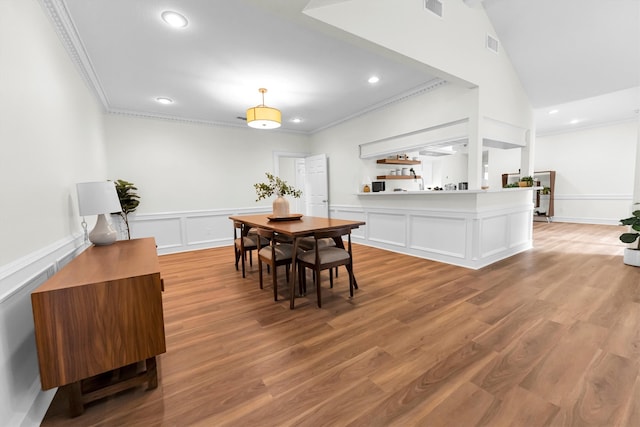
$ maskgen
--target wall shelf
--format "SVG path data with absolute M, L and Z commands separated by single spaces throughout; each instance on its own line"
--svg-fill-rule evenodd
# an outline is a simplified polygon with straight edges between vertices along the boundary
M 389 159 L 378 159 L 377 162 L 379 164 L 384 164 L 405 165 L 416 165 L 421 164 L 421 162 L 417 160 L 409 160 Z
M 423 178 L 421 176 L 405 175 L 383 175 L 381 176 L 377 176 L 376 178 L 380 180 L 380 179 L 384 180 L 411 179 L 419 179 Z

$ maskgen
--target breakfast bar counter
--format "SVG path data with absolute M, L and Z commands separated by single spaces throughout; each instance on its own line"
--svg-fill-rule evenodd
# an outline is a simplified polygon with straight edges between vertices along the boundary
M 533 191 L 536 187 L 502 189 L 438 191 L 434 190 L 418 191 L 397 191 L 357 193 L 358 206 L 332 206 L 331 215 L 343 217 L 348 214 L 366 221 L 366 228 L 358 240 L 365 244 L 411 255 L 475 269 L 483 267 L 532 247 L 533 201 Z

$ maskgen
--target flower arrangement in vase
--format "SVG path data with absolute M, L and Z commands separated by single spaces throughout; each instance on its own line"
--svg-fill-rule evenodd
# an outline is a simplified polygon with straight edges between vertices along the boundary
M 289 215 L 289 203 L 284 196 L 289 195 L 298 198 L 302 196 L 302 191 L 295 188 L 282 179 L 267 172 L 265 174 L 267 178 L 267 182 L 254 184 L 257 196 L 256 201 L 275 195 L 277 196 L 273 203 L 273 215 L 276 217 L 285 217 Z

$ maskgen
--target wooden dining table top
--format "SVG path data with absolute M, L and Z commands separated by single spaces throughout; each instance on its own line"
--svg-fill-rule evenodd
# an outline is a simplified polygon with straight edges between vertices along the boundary
M 230 216 L 229 219 L 241 222 L 252 227 L 268 229 L 278 233 L 292 237 L 294 247 L 292 257 L 292 279 L 289 284 L 290 300 L 290 309 L 294 309 L 296 273 L 296 260 L 298 244 L 298 237 L 307 236 L 319 231 L 324 231 L 347 227 L 354 229 L 366 224 L 364 221 L 360 221 L 348 220 L 324 217 L 304 216 L 290 220 L 279 220 L 268 219 L 272 214 L 258 214 L 256 215 L 238 215 Z M 337 239 L 336 243 L 339 247 L 343 247 L 341 239 Z
M 255 215 L 236 215 L 228 217 L 232 220 L 242 222 L 252 227 L 256 227 L 269 229 L 281 234 L 297 237 L 311 234 L 315 232 L 345 227 L 357 228 L 362 225 L 367 224 L 363 221 L 359 221 L 331 218 L 324 217 L 304 216 L 298 219 L 288 220 L 274 220 L 268 219 L 272 214 L 259 214 Z

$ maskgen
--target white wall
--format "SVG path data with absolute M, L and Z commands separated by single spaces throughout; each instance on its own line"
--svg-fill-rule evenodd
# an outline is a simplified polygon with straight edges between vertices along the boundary
M 0 109 L 0 177 L 3 183 L 2 190 L 3 207 L 0 211 L 3 243 L 0 247 L 0 267 L 79 230 L 79 222 L 75 200 L 75 182 L 105 179 L 106 165 L 104 143 L 102 133 L 102 115 L 94 97 L 83 82 L 37 2 L 33 0 L 3 0 L 0 4 Z M 28 228 L 29 238 L 24 238 Z
M 497 38 L 492 25 L 482 7 L 470 8 L 461 1 L 443 1 L 445 15 L 441 18 L 426 10 L 422 1 L 364 0 L 353 0 L 346 2 L 319 2 L 320 7 L 314 8 L 312 3 L 305 13 L 317 19 L 429 66 L 435 75 L 469 88 L 478 87 L 478 105 L 473 110 L 475 122 L 479 123 L 488 118 L 527 130 L 532 128 L 533 114 L 527 97 L 506 53 L 502 50 L 496 54 L 484 48 L 487 34 Z M 473 149 L 481 140 L 472 136 L 470 157 L 473 162 L 480 161 Z
M 311 136 L 314 152 L 324 152 L 328 155 L 330 167 L 329 188 L 332 204 L 359 204 L 356 193 L 361 186 L 364 177 L 370 176 L 374 180 L 376 175 L 380 174 L 380 169 L 376 166 L 375 159 L 359 159 L 359 144 L 364 144 L 390 137 L 436 126 L 445 123 L 454 122 L 469 116 L 473 105 L 473 91 L 453 84 L 448 84 L 431 91 L 361 116 L 318 133 Z
M 73 237 L 80 235 L 80 219 L 77 213 L 75 182 L 106 179 L 106 159 L 102 127 L 102 113 L 93 95 L 84 84 L 39 4 L 34 0 L 1 0 L 0 9 L 0 179 L 3 183 L 1 193 L 0 228 L 0 379 L 0 425 L 38 425 L 52 395 L 40 392 L 40 386 L 29 293 L 73 256 L 80 243 Z
M 257 203 L 253 183 L 266 181 L 265 172 L 274 172 L 273 151 L 298 152 L 308 151 L 308 137 L 304 135 L 272 131 L 264 131 L 248 128 L 217 127 L 155 119 L 142 119 L 109 114 L 105 121 L 109 175 L 113 179 L 125 179 L 136 184 L 141 200 L 137 213 L 152 213 L 244 207 L 267 206 L 272 202 L 267 199 Z
M 535 170 L 556 170 L 555 195 L 555 221 L 618 224 L 619 219 L 628 216 L 632 202 L 635 174 L 635 159 L 638 142 L 638 123 L 633 121 L 537 138 Z

